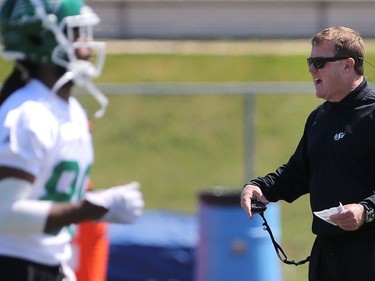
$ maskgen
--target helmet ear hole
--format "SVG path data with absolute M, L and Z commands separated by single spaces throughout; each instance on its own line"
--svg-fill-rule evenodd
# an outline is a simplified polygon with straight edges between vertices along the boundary
M 29 35 L 29 40 L 33 45 L 37 46 L 41 46 L 43 42 L 43 39 L 39 36 L 35 36 L 31 35 L 30 37 Z

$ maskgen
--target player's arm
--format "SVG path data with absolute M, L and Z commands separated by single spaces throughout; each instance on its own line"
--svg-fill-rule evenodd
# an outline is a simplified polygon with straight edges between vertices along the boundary
M 96 220 L 103 216 L 108 210 L 100 206 L 94 205 L 84 200 L 74 203 L 59 203 L 48 201 L 33 200 L 27 199 L 32 190 L 32 184 L 35 179 L 33 175 L 22 170 L 12 168 L 3 166 L 0 166 L 0 222 L 0 233 L 10 233 L 26 234 L 46 232 L 55 230 L 72 223 L 77 223 L 86 220 Z
M 117 223 L 132 223 L 142 214 L 144 203 L 137 181 L 129 184 L 115 187 L 99 192 L 88 192 L 85 199 L 77 202 L 64 202 L 64 203 L 41 200 L 33 200 L 27 199 L 32 190 L 32 184 L 35 179 L 33 175 L 24 171 L 7 167 L 0 166 L 0 222 L 0 233 L 16 233 L 29 234 L 54 231 L 70 224 L 90 220 L 100 220 Z

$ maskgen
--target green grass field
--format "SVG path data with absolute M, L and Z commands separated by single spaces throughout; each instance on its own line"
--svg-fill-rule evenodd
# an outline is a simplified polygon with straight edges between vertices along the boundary
M 93 170 L 93 176 L 96 186 L 107 186 L 106 184 L 117 184 L 135 179 L 141 181 L 147 208 L 159 208 L 191 213 L 195 213 L 197 208 L 197 195 L 203 188 L 220 185 L 239 189 L 245 181 L 245 172 L 243 166 L 243 155 L 244 147 L 243 138 L 244 114 L 243 109 L 244 95 L 235 95 L 230 97 L 214 95 L 173 97 L 169 96 L 110 96 L 110 105 L 106 116 L 96 122 L 93 134 L 96 148 L 96 165 Z M 310 76 L 307 70 L 306 55 L 171 55 L 108 55 L 104 74 L 98 79 L 97 83 L 150 82 L 238 82 L 261 81 L 310 81 Z M 273 170 L 289 159 L 300 137 L 306 117 L 320 101 L 313 96 L 302 95 L 260 95 L 256 96 L 255 113 L 256 142 L 254 171 L 257 176 Z M 310 231 L 311 214 L 308 205 L 308 196 L 297 200 L 292 206 L 281 202 L 282 212 L 282 239 L 281 243 L 289 258 L 298 260 L 306 257 L 309 253 L 313 237 Z M 307 266 L 298 267 L 281 265 L 284 275 L 284 280 L 291 281 L 307 280 Z M 1 82 L 12 67 L 9 63 L 2 63 L 0 74 Z M 375 70 L 366 65 L 367 75 L 375 81 Z M 80 96 L 83 104 L 91 103 L 90 97 Z M 370 54 L 366 59 L 374 64 L 375 54 Z

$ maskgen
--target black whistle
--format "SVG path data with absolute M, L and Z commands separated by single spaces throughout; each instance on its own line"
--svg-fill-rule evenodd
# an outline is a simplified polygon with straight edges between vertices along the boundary
M 251 212 L 254 213 L 263 213 L 267 208 L 265 204 L 261 203 L 261 202 L 256 200 L 252 200 L 251 207 Z

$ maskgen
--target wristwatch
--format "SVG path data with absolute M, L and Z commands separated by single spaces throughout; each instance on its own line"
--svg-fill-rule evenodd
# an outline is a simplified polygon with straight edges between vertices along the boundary
M 369 205 L 366 201 L 363 201 L 359 203 L 364 207 L 365 213 L 365 223 L 369 223 L 374 221 L 375 217 L 375 212 L 374 208 Z

